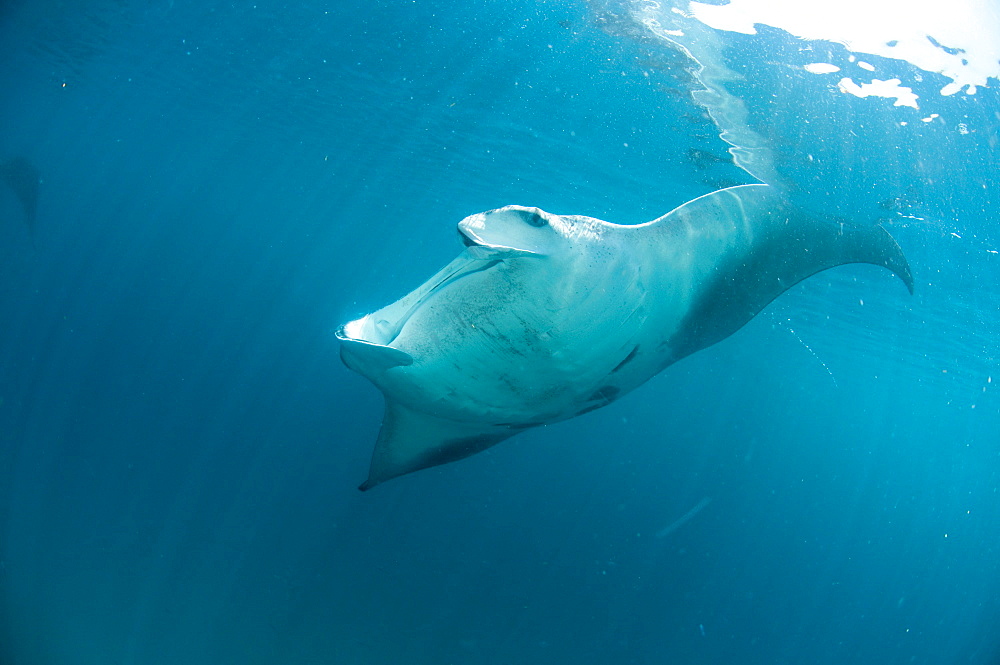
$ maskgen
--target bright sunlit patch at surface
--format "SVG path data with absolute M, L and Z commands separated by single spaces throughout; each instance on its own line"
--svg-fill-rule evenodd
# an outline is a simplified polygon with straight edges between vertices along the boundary
M 840 71 L 840 67 L 829 63 L 809 63 L 802 68 L 811 73 L 820 74 L 835 73 Z
M 841 91 L 863 98 L 873 96 L 895 99 L 894 106 L 907 106 L 918 108 L 917 97 L 909 87 L 900 86 L 900 79 L 881 80 L 875 79 L 870 83 L 857 84 L 851 78 L 845 77 L 838 84 Z
M 755 23 L 779 28 L 804 39 L 829 41 L 842 44 L 851 51 L 906 61 L 925 71 L 938 73 L 952 80 L 940 90 L 942 95 L 950 95 L 964 89 L 967 94 L 974 94 L 977 87 L 986 85 L 990 78 L 1000 78 L 1000 40 L 995 39 L 1000 32 L 1000 8 L 994 0 L 969 0 L 959 3 L 946 3 L 939 0 L 836 0 L 821 0 L 805 3 L 800 0 L 732 0 L 728 5 L 711 5 L 692 2 L 689 9 L 696 19 L 713 28 L 747 34 L 756 34 Z

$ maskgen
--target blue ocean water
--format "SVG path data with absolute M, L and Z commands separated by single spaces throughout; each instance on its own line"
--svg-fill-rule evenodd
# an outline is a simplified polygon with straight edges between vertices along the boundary
M 719 110 L 691 96 L 703 83 L 689 56 L 636 21 L 636 3 L 522 0 L 255 3 L 24 0 L 0 6 L 0 161 L 22 155 L 42 178 L 34 230 L 12 187 L 0 188 L 0 657 L 2 665 L 230 663 L 445 664 L 574 663 L 999 663 L 1000 659 L 1000 345 L 997 81 L 973 94 L 939 96 L 940 76 L 924 74 L 920 111 L 843 94 L 814 95 L 797 66 L 818 60 L 848 66 L 851 55 L 836 42 L 808 43 L 775 29 L 699 42 L 732 77 L 718 85 L 745 105 L 744 131 L 720 139 Z M 629 223 L 644 222 L 714 188 L 755 181 L 726 152 L 734 142 L 806 208 L 884 223 L 906 251 L 918 283 L 913 298 L 890 273 L 870 266 L 845 266 L 813 277 L 780 298 L 736 335 L 679 363 L 624 399 L 583 417 L 525 433 L 481 454 L 359 492 L 383 412 L 379 391 L 341 364 L 333 330 L 411 290 L 459 252 L 453 225 L 465 215 L 511 203 Z M 907 64 L 877 62 L 905 76 Z

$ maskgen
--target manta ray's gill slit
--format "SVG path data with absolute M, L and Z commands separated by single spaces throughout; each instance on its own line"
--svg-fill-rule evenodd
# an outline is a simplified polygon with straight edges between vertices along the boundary
M 621 389 L 616 386 L 610 385 L 606 385 L 598 389 L 585 400 L 593 403 L 579 411 L 575 415 L 579 416 L 607 405 L 619 397 L 621 393 Z
M 444 288 L 463 278 L 473 274 L 485 271 L 501 263 L 501 259 L 482 260 L 469 258 L 469 262 L 448 273 L 416 300 L 398 320 L 393 333 L 385 343 L 387 345 L 392 343 L 399 335 L 406 324 L 416 311 L 431 297 Z
M 618 397 L 620 393 L 620 388 L 611 385 L 607 385 L 600 388 L 593 393 L 586 401 L 602 401 L 606 403 L 609 403 Z
M 639 346 L 635 346 L 631 351 L 611 372 L 613 374 L 617 372 L 623 368 L 627 364 L 636 357 L 637 353 L 639 349 Z

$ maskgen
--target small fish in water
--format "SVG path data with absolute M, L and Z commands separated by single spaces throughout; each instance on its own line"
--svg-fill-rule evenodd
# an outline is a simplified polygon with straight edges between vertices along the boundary
M 400 300 L 338 329 L 342 358 L 347 366 L 368 378 L 384 393 L 387 408 L 363 491 L 394 477 L 465 458 L 529 428 L 572 418 L 612 403 L 673 363 L 734 333 L 789 287 L 820 271 L 847 263 L 868 263 L 886 267 L 900 277 L 912 294 L 913 280 L 905 258 L 892 237 L 879 226 L 857 226 L 816 218 L 789 206 L 775 190 L 765 185 L 741 185 L 699 197 L 649 223 L 625 227 L 589 217 L 556 215 L 532 207 L 510 206 L 469 216 L 457 225 L 465 251 L 423 285 Z

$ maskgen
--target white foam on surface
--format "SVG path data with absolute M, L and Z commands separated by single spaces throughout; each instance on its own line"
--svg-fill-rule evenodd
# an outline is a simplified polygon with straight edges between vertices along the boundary
M 908 106 L 914 108 L 919 108 L 917 102 L 917 95 L 913 93 L 911 89 L 902 85 L 899 79 L 880 80 L 874 79 L 869 83 L 856 84 L 850 77 L 845 77 L 839 82 L 838 86 L 842 92 L 849 93 L 861 98 L 872 96 L 895 99 L 894 106 Z
M 829 41 L 842 44 L 850 51 L 906 61 L 924 71 L 941 74 L 951 81 L 940 89 L 941 95 L 952 95 L 962 90 L 973 95 L 978 87 L 987 85 L 990 79 L 1000 78 L 1000 4 L 992 0 L 877 0 L 732 0 L 728 5 L 711 5 L 691 1 L 689 11 L 697 20 L 715 29 L 756 35 L 756 24 L 762 24 L 781 29 L 803 39 Z M 857 62 L 860 67 L 875 69 L 869 63 Z

